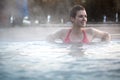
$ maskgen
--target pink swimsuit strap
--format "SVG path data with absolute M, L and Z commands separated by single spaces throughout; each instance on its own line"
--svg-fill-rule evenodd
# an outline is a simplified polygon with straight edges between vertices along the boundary
M 82 30 L 83 36 L 83 40 L 80 42 L 85 43 L 89 43 L 89 41 L 87 37 L 87 35 L 85 31 L 86 30 Z M 68 33 L 65 38 L 64 41 L 64 43 L 70 43 L 71 41 L 69 37 L 72 30 L 71 28 L 68 32 Z
M 70 43 L 71 41 L 69 37 L 72 30 L 73 29 L 70 29 L 67 34 L 64 40 L 65 43 Z
M 89 40 L 85 31 L 86 30 L 82 30 L 83 34 L 83 38 L 82 43 L 89 43 Z

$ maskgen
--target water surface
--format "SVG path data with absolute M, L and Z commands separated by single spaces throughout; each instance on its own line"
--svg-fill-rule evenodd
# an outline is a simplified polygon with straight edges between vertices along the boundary
M 80 44 L 73 44 L 53 43 L 49 43 L 45 41 L 35 41 L 11 42 L 0 42 L 0 80 L 120 80 L 120 41 L 116 40 L 114 41 L 109 42 L 111 43 L 102 43 Z

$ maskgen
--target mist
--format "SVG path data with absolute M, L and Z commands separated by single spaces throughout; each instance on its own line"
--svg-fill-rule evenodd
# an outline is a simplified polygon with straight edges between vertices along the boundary
M 102 29 L 100 30 L 104 30 L 104 29 L 112 34 L 117 34 L 120 32 L 119 25 L 119 18 L 120 11 L 119 9 L 120 5 L 118 0 L 115 0 L 114 3 L 110 2 L 110 3 L 115 4 L 112 6 L 110 6 L 115 8 L 114 13 L 111 18 L 111 14 L 107 14 L 110 13 L 109 10 L 109 9 L 111 10 L 112 9 L 107 7 L 108 6 L 102 5 L 105 6 L 104 8 L 100 9 L 100 7 L 101 6 L 95 7 L 94 6 L 96 5 L 97 5 L 96 1 L 92 0 L 93 1 L 83 1 L 83 2 L 75 0 L 35 0 L 4 0 L 0 2 L 0 9 L 1 7 L 0 15 L 1 13 L 0 20 L 0 40 L 3 41 L 22 41 L 41 40 L 45 40 L 46 36 L 50 34 L 50 33 L 54 33 L 56 31 L 63 28 L 68 28 L 71 26 L 69 18 L 69 11 L 73 5 L 74 6 L 76 4 L 80 4 L 84 6 L 85 6 L 86 9 L 88 14 L 88 24 L 90 19 L 92 24 L 93 25 L 89 24 L 87 25 L 91 27 L 96 27 Z M 102 10 L 103 9 L 105 12 L 101 11 L 98 18 L 97 15 L 96 11 L 92 11 L 93 9 L 92 10 L 93 6 L 94 8 L 98 9 Z M 106 22 L 103 23 L 103 12 L 104 14 L 106 13 Z M 118 22 L 114 22 L 116 21 L 115 15 L 117 11 L 118 20 L 117 20 Z M 109 4 L 107 1 L 104 4 Z M 98 22 L 97 19 L 98 19 L 102 20 Z M 92 6 L 91 7 L 91 3 L 94 5 Z M 99 3 L 99 4 L 100 5 L 103 3 Z M 106 8 L 107 10 L 106 12 L 105 10 Z M 94 14 L 96 15 L 93 16 L 93 13 Z M 87 6 L 88 5 L 90 6 Z M 92 16 L 91 14 L 92 13 Z M 112 24 L 114 25 L 111 25 Z M 103 28 L 104 27 L 106 28 Z M 115 28 L 112 28 L 113 27 Z
M 58 14 L 58 13 L 62 15 L 60 10 L 58 9 L 64 9 L 64 8 L 61 3 L 57 5 L 60 5 L 55 8 L 57 9 L 55 13 L 53 11 L 55 10 L 51 9 L 47 9 L 47 7 L 53 7 L 49 5 L 48 6 L 44 6 L 47 3 L 45 2 L 37 3 L 36 4 L 34 0 L 4 0 L 3 3 L 1 3 L 3 7 L 1 12 L 2 16 L 6 16 L 2 18 L 1 17 L 0 34 L 0 41 L 24 41 L 41 40 L 45 40 L 48 34 L 53 33 L 58 30 L 62 28 L 63 25 L 60 25 L 62 21 L 63 24 L 63 19 L 61 19 L 66 17 L 60 16 Z M 56 23 L 55 21 L 57 21 L 58 17 L 62 17 L 59 20 L 59 26 L 58 24 L 53 25 L 53 23 Z M 28 2 L 24 3 L 25 1 L 30 1 Z M 55 5 L 55 3 L 52 4 Z M 38 5 L 41 4 L 41 6 Z M 44 5 L 42 5 L 43 3 Z M 47 10 L 44 10 L 45 9 Z M 53 17 L 54 15 L 54 18 Z M 54 22 L 53 21 L 54 19 Z M 58 28 L 55 28 L 56 27 Z
M 32 24 L 36 23 L 43 24 L 48 24 L 46 23 L 55 24 L 64 24 L 68 22 L 70 22 L 69 16 L 69 12 L 71 8 L 72 7 L 79 4 L 84 6 L 85 7 L 88 14 L 88 22 L 103 22 L 104 15 L 105 17 L 106 15 L 106 20 L 110 22 L 119 22 L 120 8 L 120 1 L 118 0 L 105 0 L 107 1 L 101 0 L 97 0 L 99 1 L 93 0 L 88 1 L 86 0 L 52 0 L 2 0 L 4 1 L 0 2 L 1 10 L 1 19 L 0 17 L 1 22 L 4 25 L 8 24 L 8 26 L 10 26 L 12 22 L 11 20 L 14 20 L 12 26 L 16 25 L 20 25 L 20 27 L 23 22 L 25 23 Z M 116 15 L 118 15 L 117 18 L 119 20 L 116 20 Z

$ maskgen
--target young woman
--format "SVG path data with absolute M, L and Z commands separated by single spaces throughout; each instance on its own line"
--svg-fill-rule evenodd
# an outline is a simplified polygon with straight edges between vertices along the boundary
M 49 41 L 54 41 L 58 39 L 62 40 L 64 43 L 80 43 L 78 42 L 83 43 L 88 43 L 92 42 L 95 38 L 98 38 L 102 41 L 110 41 L 111 37 L 110 34 L 109 34 L 106 32 L 98 30 L 94 28 L 89 27 L 89 28 L 86 27 L 87 19 L 87 15 L 86 11 L 84 7 L 80 5 L 75 5 L 71 10 L 70 14 L 70 18 L 72 23 L 72 28 L 68 29 L 63 29 L 49 36 Z

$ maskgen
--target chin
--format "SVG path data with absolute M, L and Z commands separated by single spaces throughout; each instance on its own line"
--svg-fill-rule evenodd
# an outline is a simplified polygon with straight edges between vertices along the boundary
M 86 27 L 86 23 L 82 23 L 84 24 L 80 24 L 81 27 Z
M 83 26 L 86 27 L 86 25 Z
M 86 24 L 80 26 L 85 27 L 86 27 Z

